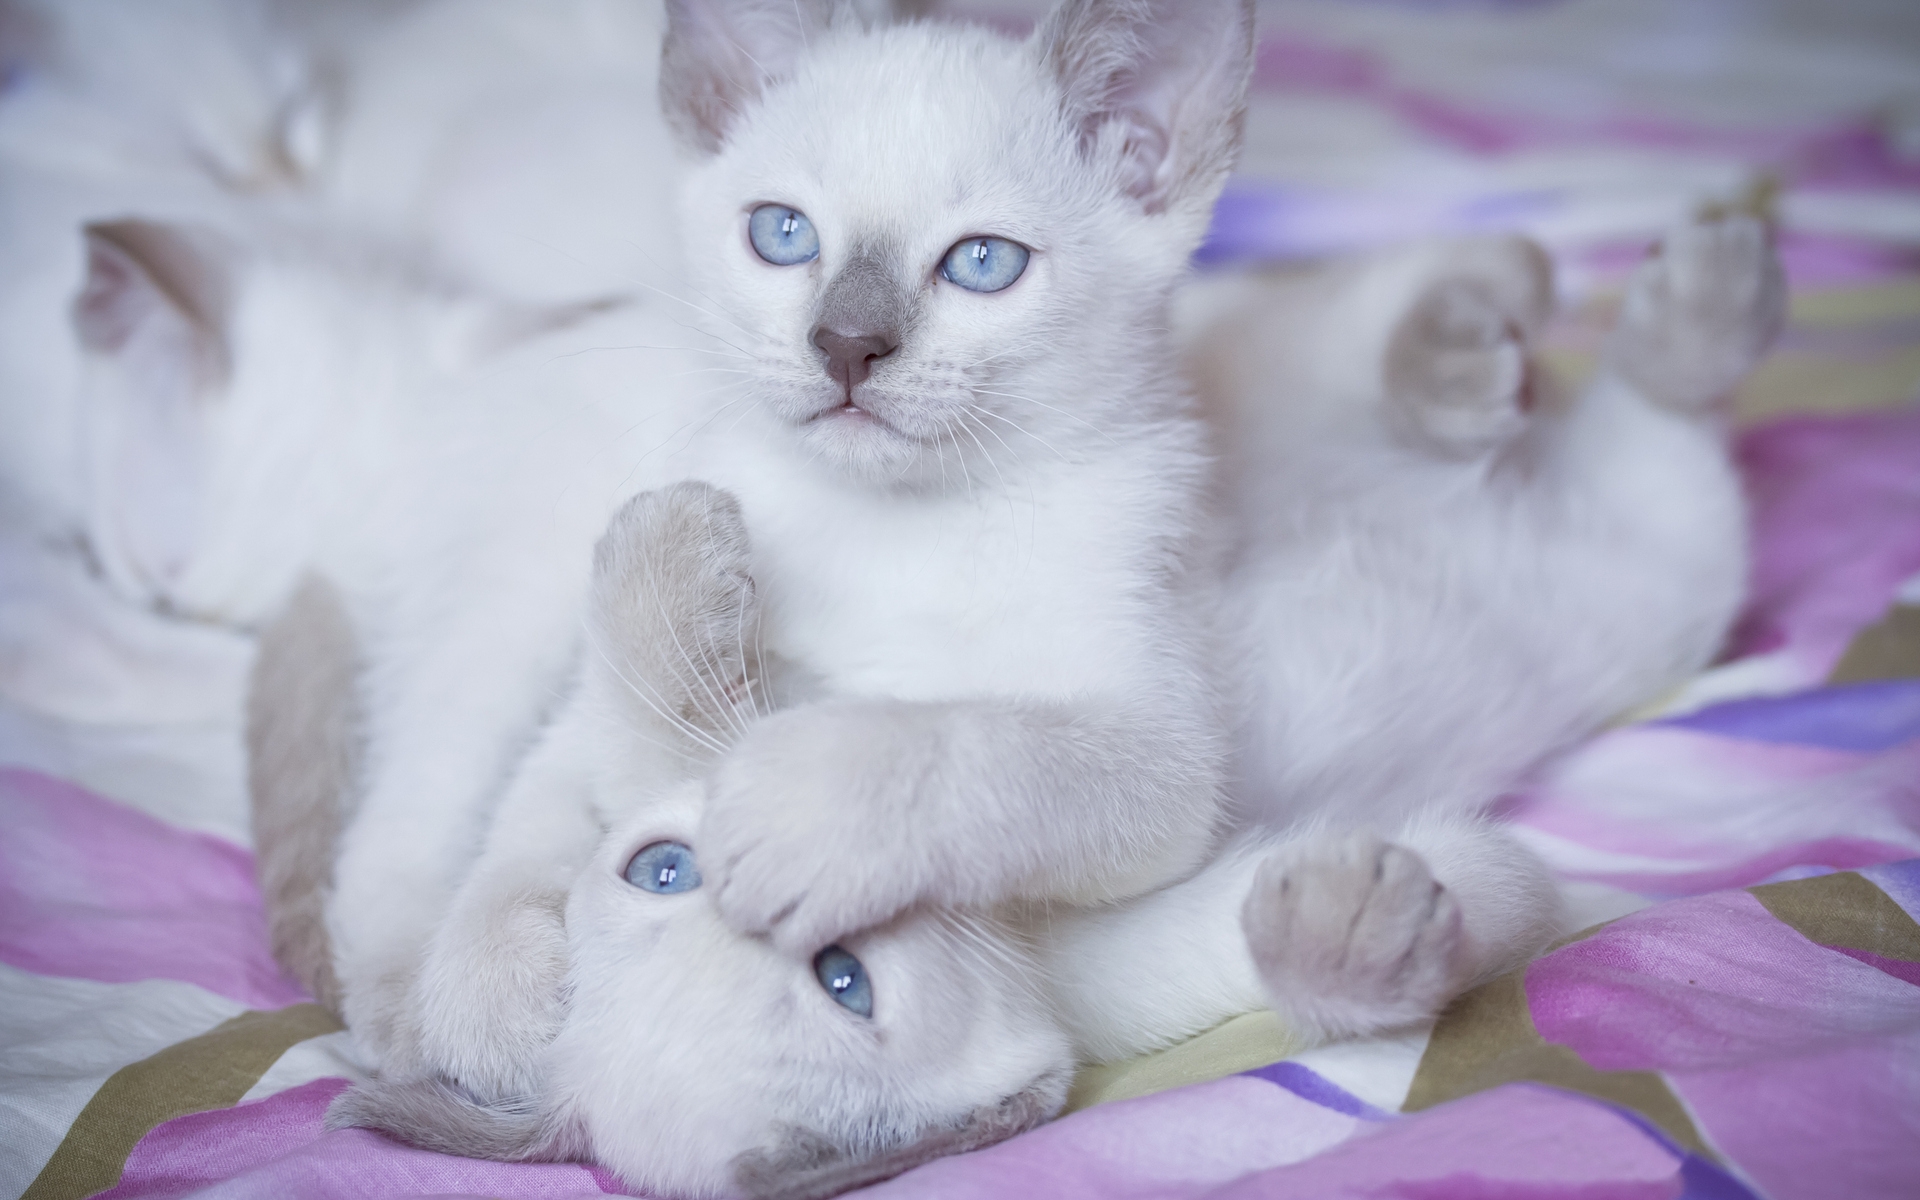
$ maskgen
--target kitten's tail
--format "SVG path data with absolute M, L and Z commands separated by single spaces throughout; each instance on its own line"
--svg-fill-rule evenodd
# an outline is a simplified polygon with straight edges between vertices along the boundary
M 338 1013 L 341 999 L 325 918 L 339 836 L 358 791 L 362 742 L 357 641 L 339 592 L 322 577 L 305 577 L 284 609 L 263 632 L 250 681 L 246 717 L 248 780 L 257 865 L 275 958 L 324 1005 Z

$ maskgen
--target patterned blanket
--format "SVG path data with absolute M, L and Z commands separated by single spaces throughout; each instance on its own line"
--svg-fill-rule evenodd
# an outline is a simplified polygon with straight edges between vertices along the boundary
M 1517 829 L 1562 870 L 1589 928 L 1521 969 L 1460 998 L 1429 1031 L 1298 1052 L 1271 1017 L 1246 1016 L 1159 1056 L 1082 1076 L 1067 1117 L 997 1147 L 933 1163 L 870 1190 L 874 1196 L 1731 1198 L 1906 1197 L 1920 1191 L 1920 414 L 1920 185 L 1907 109 L 1876 107 L 1913 55 L 1835 57 L 1819 38 L 1749 28 L 1783 5 L 1690 0 L 1655 9 L 1623 3 L 1429 2 L 1395 5 L 1278 3 L 1268 9 L 1248 166 L 1225 201 L 1208 254 L 1215 262 L 1298 258 L 1430 230 L 1523 226 L 1549 241 L 1562 263 L 1570 315 L 1553 333 L 1554 362 L 1570 374 L 1587 368 L 1622 268 L 1660 225 L 1701 199 L 1762 185 L 1773 192 L 1797 299 L 1783 350 L 1741 393 L 1739 458 L 1754 502 L 1757 554 L 1752 600 L 1725 662 L 1658 706 L 1569 754 L 1505 804 Z M 244 643 L 109 610 L 26 545 L 0 544 L 0 750 L 0 912 L 0 1196 L 573 1197 L 619 1193 L 618 1181 L 587 1166 L 487 1164 L 416 1151 L 366 1131 L 322 1132 L 325 1105 L 362 1072 L 345 1037 L 269 957 L 240 804 L 235 717 Z M 1499 61 L 1480 48 L 1490 35 L 1518 48 Z

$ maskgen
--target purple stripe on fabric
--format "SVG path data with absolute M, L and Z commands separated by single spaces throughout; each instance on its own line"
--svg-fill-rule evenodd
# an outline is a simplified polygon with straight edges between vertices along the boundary
M 275 1009 L 308 999 L 272 958 L 251 856 L 239 847 L 207 835 L 183 831 L 70 784 L 25 770 L 0 769 L 0 918 L 0 962 L 36 973 L 119 983 L 168 978 L 191 983 L 254 1008 Z
M 1565 871 L 1566 877 L 1589 882 L 1601 882 L 1652 897 L 1681 897 L 1775 881 L 1784 870 L 1816 868 L 1826 871 L 1859 869 L 1912 858 L 1913 847 L 1856 838 L 1828 838 L 1784 847 L 1727 865 L 1700 870 L 1650 871 Z
M 1283 1061 L 1240 1074 L 1245 1077 L 1257 1078 L 1273 1083 L 1306 1100 L 1345 1115 L 1368 1121 L 1384 1121 L 1393 1119 L 1394 1115 L 1379 1109 L 1354 1096 L 1305 1066 L 1295 1062 Z
M 1529 1200 L 1670 1200 L 1683 1192 L 1685 1159 L 1612 1107 L 1572 1093 L 1530 1084 L 1511 1084 L 1466 1097 L 1381 1126 L 1302 1163 L 1252 1175 L 1204 1195 L 1213 1200 L 1369 1200 L 1390 1196 L 1422 1200 L 1451 1200 L 1456 1197 L 1525 1197 Z
M 1864 753 L 1881 752 L 1920 736 L 1920 680 L 1900 679 L 1815 689 L 1785 696 L 1753 698 L 1724 703 L 1658 724 L 1752 741 L 1799 744 Z
M 987 1149 L 934 1162 L 858 1194 L 875 1200 L 971 1200 L 990 1197 L 1045 1197 L 1049 1200 L 1170 1200 L 1201 1195 L 1220 1185 L 1278 1165 L 1299 1162 L 1351 1138 L 1357 1131 L 1378 1128 L 1312 1103 L 1266 1081 L 1232 1077 L 1083 1110 Z
M 1601 1070 L 1661 1070 L 1707 1139 L 1766 1194 L 1781 1197 L 1906 1197 L 1920 1172 L 1920 1005 L 1911 986 L 1847 955 L 1830 953 L 1775 918 L 1748 892 L 1731 892 L 1673 902 L 1634 913 L 1531 964 L 1525 978 L 1530 1011 L 1542 1037 L 1569 1047 Z
M 576 1164 L 508 1164 L 452 1157 L 405 1146 L 365 1130 L 325 1131 L 321 1122 L 328 1103 L 349 1086 L 345 1079 L 320 1079 L 250 1103 L 176 1118 L 152 1129 L 130 1153 L 118 1185 L 95 1200 L 174 1200 L 212 1187 L 221 1196 L 299 1197 L 303 1200 L 362 1200 L 369 1197 L 488 1196 L 508 1200 L 574 1200 L 605 1195 L 589 1168 Z
M 1920 1037 L 1910 1031 L 1871 1039 L 1800 1044 L 1800 1054 L 1781 1053 L 1723 1067 L 1668 1071 L 1665 1078 L 1716 1148 L 1765 1194 L 1780 1200 L 1912 1200 L 1920 1173 Z
M 1774 421 L 1742 433 L 1736 443 L 1736 458 L 1748 490 L 1755 534 L 1749 604 L 1729 643 L 1732 656 L 1779 650 L 1805 671 L 1809 686 L 1823 680 L 1859 630 L 1881 618 L 1902 582 L 1920 571 L 1920 423 L 1920 405 L 1835 417 L 1803 416 Z
M 1797 230 L 1778 233 L 1775 246 L 1792 287 L 1846 287 L 1899 279 L 1920 266 L 1920 254 L 1910 247 L 1864 237 L 1813 233 Z M 1871 340 L 1904 346 L 1898 322 L 1891 325 L 1812 329 L 1801 326 L 1783 336 L 1779 349 L 1787 354 L 1814 348 L 1817 352 L 1855 357 L 1860 354 L 1835 344 Z M 1580 265 L 1600 278 L 1621 281 L 1646 258 L 1650 240 L 1641 236 L 1580 247 L 1576 256 Z
M 1345 252 L 1430 234 L 1510 230 L 1561 211 L 1565 202 L 1561 193 L 1549 191 L 1461 194 L 1386 194 L 1304 190 L 1249 180 L 1234 180 L 1216 203 L 1207 239 L 1195 257 L 1203 266 L 1244 261 L 1282 261 Z
M 1864 868 L 1860 873 L 1882 890 L 1911 917 L 1920 922 L 1920 857 Z
M 1684 1190 L 1676 1200 L 1764 1200 L 1722 1167 L 1689 1152 L 1684 1158 L 1681 1173 Z
M 1907 189 L 1920 185 L 1920 166 L 1898 150 L 1882 122 L 1863 120 L 1769 129 L 1700 125 L 1630 114 L 1570 116 L 1534 111 L 1481 109 L 1397 82 L 1387 61 L 1378 54 L 1289 31 L 1263 37 L 1257 47 L 1254 82 L 1262 88 L 1336 95 L 1373 104 L 1430 137 L 1469 153 L 1494 156 L 1536 149 L 1598 144 L 1631 146 L 1670 153 L 1703 154 L 1774 166 L 1802 187 Z
M 1734 891 L 1670 902 L 1629 915 L 1536 961 L 1527 968 L 1526 989 L 1534 1024 L 1545 1039 L 1568 1046 L 1602 1070 L 1665 1070 L 1714 1067 L 1802 1053 L 1827 1041 L 1877 1037 L 1920 1026 L 1920 1007 L 1908 986 L 1846 956 L 1829 953 L 1774 917 L 1750 892 Z
M 1840 953 L 1864 963 L 1905 982 L 1920 986 L 1920 963 L 1892 959 L 1867 951 L 1856 948 L 1822 943 L 1824 948 Z
M 1681 1163 L 1682 1192 L 1675 1200 L 1764 1200 L 1717 1164 L 1682 1148 L 1669 1137 L 1665 1131 L 1641 1114 L 1631 1109 L 1609 1104 L 1621 1117 L 1635 1125 L 1650 1138 L 1665 1146 Z

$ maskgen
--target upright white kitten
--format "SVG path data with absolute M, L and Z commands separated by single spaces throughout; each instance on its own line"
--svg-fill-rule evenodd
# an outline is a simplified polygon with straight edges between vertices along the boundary
M 694 445 L 698 474 L 736 496 L 751 540 L 758 609 L 741 636 L 754 650 L 737 685 L 751 716 L 716 744 L 699 834 L 712 901 L 735 930 L 763 934 L 796 959 L 916 905 L 987 907 L 1018 899 L 1088 902 L 1132 895 L 1192 871 L 1214 839 L 1217 811 L 1215 709 L 1199 656 L 1207 620 L 1197 494 L 1203 462 L 1163 331 L 1167 307 L 1235 147 L 1250 35 L 1245 8 L 1068 4 L 1024 45 L 984 30 L 922 25 L 875 29 L 779 3 L 674 7 L 663 70 L 668 108 L 696 152 L 684 208 L 692 277 L 741 376 L 723 427 Z M 439 933 L 413 1012 L 421 1060 L 485 1094 L 527 1089 L 529 1068 L 502 1047 L 534 1047 L 556 1018 L 551 991 L 502 974 L 492 930 L 504 899 L 562 887 L 579 861 L 579 838 L 495 840 Z M 607 820 L 689 768 L 669 761 L 628 770 L 611 786 L 579 760 L 576 727 L 598 730 L 586 692 L 548 731 L 506 793 L 505 804 L 539 812 L 591 805 Z

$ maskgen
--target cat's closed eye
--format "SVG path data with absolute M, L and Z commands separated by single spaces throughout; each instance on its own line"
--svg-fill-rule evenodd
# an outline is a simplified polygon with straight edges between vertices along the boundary
M 662 841 L 645 846 L 631 858 L 623 874 L 629 883 L 646 891 L 659 894 L 674 894 L 694 890 L 700 886 L 702 879 L 690 848 L 678 842 Z
M 817 259 L 819 252 L 819 239 L 816 231 L 806 215 L 788 206 L 776 204 L 764 204 L 755 208 L 749 216 L 748 227 L 749 239 L 756 253 L 768 263 L 779 266 L 797 265 Z
M 871 984 L 864 967 L 857 958 L 837 945 L 831 945 L 816 954 L 814 968 L 822 987 L 835 1002 L 862 1017 L 871 1017 L 873 1000 Z
M 949 250 L 940 267 L 941 277 L 970 291 L 989 293 L 1003 290 L 1021 278 L 1031 255 L 1026 247 L 1006 239 L 989 236 L 975 236 L 957 243 Z

